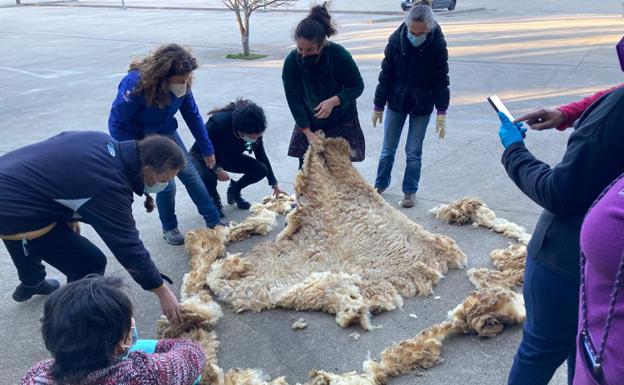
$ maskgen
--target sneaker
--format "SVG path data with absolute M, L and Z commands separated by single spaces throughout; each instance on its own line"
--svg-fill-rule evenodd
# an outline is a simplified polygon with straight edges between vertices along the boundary
M 232 205 L 236 204 L 239 209 L 248 210 L 252 205 L 242 197 L 240 191 L 237 187 L 234 181 L 232 181 L 227 191 L 227 200 L 228 204 Z
M 23 302 L 29 299 L 34 295 L 48 295 L 60 287 L 59 281 L 52 279 L 46 279 L 38 285 L 34 287 L 27 287 L 22 284 L 18 285 L 13 294 L 12 293 L 12 298 L 17 302 Z
M 163 232 L 163 236 L 167 243 L 171 244 L 172 245 L 180 245 L 184 244 L 185 240 L 184 236 L 182 235 L 178 229 L 179 228 L 176 228 L 171 230 Z
M 399 203 L 400 206 L 406 208 L 411 208 L 415 206 L 414 194 L 404 194 L 404 197 Z
M 380 195 L 382 195 L 385 191 L 385 189 L 381 188 L 377 188 L 376 186 L 375 191 Z

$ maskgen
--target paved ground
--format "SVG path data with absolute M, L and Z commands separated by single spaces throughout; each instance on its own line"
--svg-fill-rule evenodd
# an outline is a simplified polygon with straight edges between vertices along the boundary
M 297 163 L 285 155 L 293 122 L 286 106 L 280 81 L 281 60 L 293 46 L 289 36 L 301 13 L 253 15 L 252 50 L 269 54 L 268 60 L 246 63 L 224 60 L 225 54 L 239 51 L 239 40 L 232 16 L 229 12 L 96 9 L 72 7 L 7 7 L 0 9 L 0 136 L 0 154 L 66 130 L 106 130 L 107 113 L 118 83 L 131 58 L 142 55 L 161 43 L 174 41 L 192 46 L 202 65 L 196 74 L 195 94 L 203 112 L 241 96 L 252 98 L 266 108 L 269 124 L 266 140 L 278 179 L 290 191 Z M 506 245 L 507 240 L 479 229 L 444 227 L 426 214 L 433 205 L 468 195 L 481 196 L 498 214 L 532 229 L 540 209 L 517 190 L 506 176 L 499 160 L 502 150 L 497 135 L 497 119 L 483 98 L 495 92 L 505 100 L 512 112 L 518 114 L 534 106 L 560 104 L 622 81 L 613 46 L 622 34 L 621 6 L 615 2 L 595 2 L 590 10 L 587 1 L 540 1 L 506 2 L 483 0 L 461 0 L 458 9 L 487 6 L 487 10 L 438 17 L 450 46 L 452 94 L 446 141 L 441 142 L 431 133 L 426 140 L 418 207 L 404 212 L 427 228 L 453 236 L 469 257 L 469 266 L 488 266 L 488 251 Z M 369 353 L 375 357 L 384 347 L 438 321 L 472 289 L 463 271 L 452 271 L 435 290 L 440 299 L 427 298 L 407 300 L 404 310 L 379 315 L 373 320 L 384 328 L 367 334 L 356 328 L 340 329 L 328 314 L 281 311 L 234 315 L 228 312 L 217 328 L 221 342 L 219 357 L 221 366 L 262 368 L 271 376 L 286 375 L 291 383 L 305 381 L 310 368 L 341 372 L 358 369 Z M 467 336 L 450 339 L 444 350 L 444 362 L 421 377 L 411 375 L 394 380 L 392 384 L 503 384 L 521 333 L 517 327 L 490 341 Z M 7 347 L 0 354 L 0 376 L 2 383 L 15 384 L 32 362 L 47 357 L 38 331 L 43 298 L 16 305 L 9 296 L 17 282 L 14 269 L 4 248 L 0 248 L 0 326 L 0 343 Z M 337 15 L 339 33 L 335 40 L 352 50 L 365 80 L 366 90 L 360 101 L 360 114 L 367 140 L 367 160 L 356 166 L 368 181 L 373 180 L 383 132 L 369 123 L 369 113 L 383 47 L 389 34 L 396 28 L 398 21 L 369 24 L 376 15 Z M 135 209 L 142 237 L 161 269 L 175 279 L 177 292 L 187 261 L 182 248 L 166 245 L 161 239 L 157 216 L 144 214 L 139 201 Z M 538 157 L 552 164 L 561 158 L 568 134 L 556 132 L 529 133 L 526 144 Z M 136 307 L 136 316 L 142 337 L 151 337 L 159 311 L 155 297 L 138 289 L 129 279 L 130 292 Z M 178 210 L 182 231 L 203 225 L 183 189 L 179 189 Z M 393 186 L 385 196 L 394 205 L 399 199 L 403 153 L 398 154 Z M 398 10 L 398 1 L 362 1 L 362 10 Z M 289 330 L 293 317 L 306 317 L 309 327 L 300 333 Z M 256 200 L 270 191 L 263 182 L 249 189 L 248 196 Z M 232 251 L 245 250 L 266 239 L 254 239 L 232 246 Z M 112 257 L 107 271 L 129 277 Z M 240 221 L 242 213 L 228 207 L 228 218 Z M 335 9 L 347 9 L 352 2 L 336 0 Z M 88 228 L 84 233 L 101 246 L 101 240 Z M 363 335 L 357 343 L 348 336 L 354 329 Z M 189 145 L 192 139 L 184 127 L 181 132 Z M 552 384 L 566 383 L 559 372 Z M 13 1 L 2 0 L 0 6 L 9 6 Z M 407 317 L 414 312 L 418 319 Z

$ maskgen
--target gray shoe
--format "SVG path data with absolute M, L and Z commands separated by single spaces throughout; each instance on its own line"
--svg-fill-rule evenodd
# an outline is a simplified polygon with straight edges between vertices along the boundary
M 172 245 L 180 245 L 184 244 L 185 240 L 184 236 L 183 236 L 177 228 L 171 230 L 163 232 L 163 236 L 167 243 L 171 244 Z
M 381 195 L 385 192 L 385 189 L 381 188 L 377 188 L 377 186 L 375 189 L 378 194 Z
M 411 208 L 415 206 L 414 194 L 404 194 L 404 198 L 399 202 L 399 205 L 405 208 Z

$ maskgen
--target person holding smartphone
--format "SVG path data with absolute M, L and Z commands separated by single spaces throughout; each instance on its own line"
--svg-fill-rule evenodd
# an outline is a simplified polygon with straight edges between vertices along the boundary
M 500 124 L 499 135 L 505 150 L 502 156 L 502 162 L 509 176 L 525 194 L 544 209 L 539 219 L 527 248 L 527 256 L 523 290 L 528 317 L 523 328 L 523 336 L 508 378 L 509 385 L 547 385 L 560 364 L 568 360 L 568 382 L 572 384 L 575 369 L 580 279 L 579 258 L 580 254 L 579 235 L 585 214 L 602 190 L 624 170 L 624 131 L 621 126 L 624 119 L 624 88 L 619 88 L 600 97 L 587 108 L 575 124 L 575 130 L 570 136 L 566 151 L 560 163 L 553 167 L 535 158 L 524 144 L 523 136 L 524 128 L 518 123 L 514 123 L 504 114 L 499 112 Z

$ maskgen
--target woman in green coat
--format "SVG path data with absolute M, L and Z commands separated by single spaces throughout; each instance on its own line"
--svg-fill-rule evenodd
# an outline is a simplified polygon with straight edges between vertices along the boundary
M 352 161 L 362 161 L 365 156 L 365 141 L 359 121 L 355 100 L 363 93 L 364 84 L 358 68 L 350 53 L 340 45 L 326 39 L 337 32 L 331 21 L 331 17 L 324 4 L 312 8 L 308 16 L 299 23 L 294 34 L 297 48 L 288 55 L 283 66 L 282 79 L 288 104 L 296 124 L 291 139 L 288 155 L 299 158 L 301 167 L 308 144 L 318 130 L 322 130 L 327 137 L 341 137 L 348 141 L 352 150 Z

